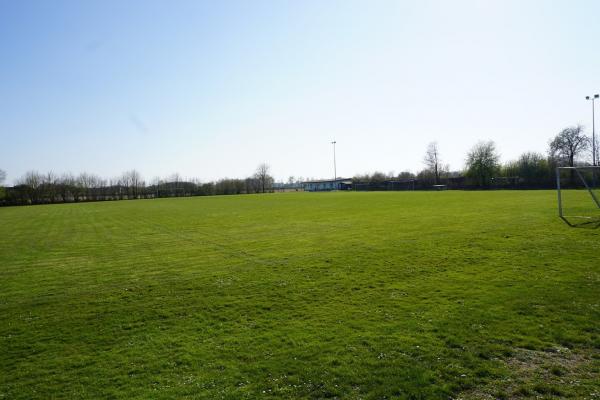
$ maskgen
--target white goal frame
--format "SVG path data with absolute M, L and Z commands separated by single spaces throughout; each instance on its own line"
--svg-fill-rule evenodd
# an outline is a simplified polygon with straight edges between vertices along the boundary
M 556 170 L 557 196 L 558 194 L 558 207 L 559 217 L 563 219 L 567 217 L 582 218 L 590 219 L 593 217 L 585 216 L 568 216 L 564 215 L 563 211 L 560 174 L 561 170 L 574 170 L 576 174 L 587 190 L 597 207 L 600 208 L 600 201 L 594 192 L 593 188 L 591 188 L 585 178 L 581 173 L 580 170 L 594 170 L 599 171 L 597 175 L 600 180 L 600 166 L 581 166 L 579 167 L 557 167 Z

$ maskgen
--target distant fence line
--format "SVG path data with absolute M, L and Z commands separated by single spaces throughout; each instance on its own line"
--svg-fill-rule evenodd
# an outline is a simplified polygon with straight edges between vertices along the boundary
M 437 185 L 432 180 L 426 179 L 415 179 L 399 181 L 397 180 L 391 180 L 371 182 L 353 182 L 352 187 L 348 190 L 363 191 L 399 191 L 416 190 L 421 191 L 447 189 L 454 190 L 478 190 L 523 189 L 551 189 L 555 188 L 555 181 L 548 179 L 534 182 L 518 177 L 500 177 L 492 178 L 490 183 L 485 186 L 480 186 L 465 176 L 456 177 L 441 179 Z
M 84 187 L 75 185 L 47 184 L 32 186 L 24 184 L 4 188 L 3 196 L 0 196 L 0 206 L 88 202 L 199 196 L 252 194 L 260 193 L 261 189 L 254 180 L 228 179 L 215 182 L 211 182 L 202 184 L 190 182 L 172 182 L 148 186 L 131 186 L 117 185 L 97 187 Z M 498 177 L 492 178 L 490 183 L 484 187 L 479 186 L 467 177 L 461 176 L 441 179 L 437 186 L 430 179 L 417 179 L 374 181 L 368 182 L 354 181 L 349 185 L 344 186 L 344 191 L 399 191 L 456 190 L 512 190 L 555 189 L 555 179 L 543 179 L 536 181 L 529 180 L 518 177 Z M 275 183 L 266 188 L 265 192 L 296 192 L 305 190 L 301 184 L 279 184 Z M 564 188 L 582 188 L 581 184 L 575 181 L 571 182 L 567 180 L 564 184 Z
M 260 193 L 262 189 L 255 181 L 227 179 L 221 181 L 198 184 L 191 182 L 174 182 L 148 186 L 133 186 L 117 185 L 94 187 L 86 187 L 75 185 L 53 184 L 32 185 L 22 184 L 11 187 L 4 188 L 4 192 L 0 199 L 0 206 L 85 202 L 98 201 L 106 201 L 178 197 L 224 195 Z M 267 187 L 264 191 L 272 191 L 272 187 Z

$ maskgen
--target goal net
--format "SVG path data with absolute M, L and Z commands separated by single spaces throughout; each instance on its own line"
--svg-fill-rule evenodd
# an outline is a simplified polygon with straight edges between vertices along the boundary
M 558 167 L 556 171 L 558 202 L 558 211 L 561 218 L 571 225 L 592 224 L 600 224 L 600 166 L 583 166 L 579 167 Z

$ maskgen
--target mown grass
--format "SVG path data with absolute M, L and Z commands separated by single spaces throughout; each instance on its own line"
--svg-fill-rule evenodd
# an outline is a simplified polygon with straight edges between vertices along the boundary
M 565 397 L 582 398 L 597 395 L 600 364 L 600 229 L 573 229 L 556 217 L 556 197 L 553 191 L 449 192 L 432 193 L 310 193 L 148 200 L 6 208 L 0 210 L 0 398 L 22 399 L 79 398 L 204 398 L 209 399 L 268 398 L 433 399 L 462 398 Z

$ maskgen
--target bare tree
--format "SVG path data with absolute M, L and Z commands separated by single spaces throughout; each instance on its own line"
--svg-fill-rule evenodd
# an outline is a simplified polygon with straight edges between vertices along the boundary
M 128 198 L 129 198 L 131 186 L 131 183 L 129 175 L 127 172 L 124 172 L 121 177 L 120 180 L 120 184 L 124 189 Z
M 177 172 L 174 173 L 168 177 L 168 180 L 172 182 L 177 182 L 177 183 L 181 181 L 181 175 Z
M 82 199 L 86 201 L 92 200 L 96 200 L 97 189 L 101 186 L 101 178 L 96 175 L 83 172 L 77 178 L 76 182 L 78 189 L 79 194 Z
M 179 187 L 180 189 L 180 183 L 182 180 L 181 175 L 177 172 L 175 172 L 167 179 L 169 183 L 169 185 L 168 185 L 171 189 L 171 195 L 178 196 L 180 192 Z
M 41 175 L 36 171 L 28 171 L 25 175 L 22 181 L 23 184 L 27 185 L 33 189 L 37 189 L 39 186 L 43 181 L 43 179 Z
M 432 142 L 428 145 L 424 159 L 424 163 L 429 171 L 433 174 L 434 180 L 434 184 L 438 186 L 440 179 L 440 174 L 442 167 L 440 166 L 441 162 L 437 142 Z
M 30 202 L 35 204 L 39 202 L 40 192 L 40 187 L 43 181 L 42 176 L 36 171 L 28 171 L 24 176 L 17 181 L 17 184 L 25 187 L 26 194 Z
M 111 199 L 115 200 L 119 200 L 122 199 L 122 185 L 121 178 L 119 177 L 113 177 L 108 180 L 109 191 Z
M 270 175 L 270 166 L 265 163 L 261 163 L 257 168 L 255 173 L 255 177 L 258 181 L 261 189 L 262 189 L 262 193 L 265 193 L 267 188 L 272 185 L 273 179 Z
M 53 172 L 51 171 L 42 176 L 42 191 L 41 196 L 47 201 L 52 203 L 55 202 L 58 195 L 58 190 L 57 192 L 59 181 L 59 177 Z
M 135 169 L 130 171 L 129 172 L 132 186 L 133 190 L 134 198 L 138 198 L 141 194 L 142 190 L 145 185 L 142 178 L 140 173 L 136 170 Z
M 71 199 L 74 199 L 75 193 L 75 180 L 74 176 L 70 173 L 64 173 L 59 179 L 59 186 L 58 190 L 63 202 L 71 201 Z
M 573 167 L 577 156 L 589 147 L 590 143 L 590 139 L 583 134 L 583 127 L 579 125 L 574 126 L 563 129 L 549 144 L 551 157 L 560 162 L 566 162 L 568 166 Z
M 128 196 L 131 200 L 131 198 L 138 198 L 142 191 L 145 184 L 142 179 L 141 174 L 136 170 L 134 169 L 129 171 L 124 172 L 121 179 L 122 183 L 127 189 Z
M 153 191 L 155 197 L 159 197 L 160 195 L 160 189 L 162 182 L 160 178 L 161 177 L 155 176 L 152 180 L 150 184 L 150 186 Z
M 496 150 L 495 144 L 492 140 L 487 142 L 480 142 L 474 146 L 468 154 L 466 162 L 467 166 L 467 176 L 474 178 L 479 186 L 486 186 L 490 183 L 493 176 L 499 168 L 499 156 Z
M 260 183 L 258 179 L 254 176 L 245 179 L 245 192 L 249 194 L 257 193 L 260 192 Z

